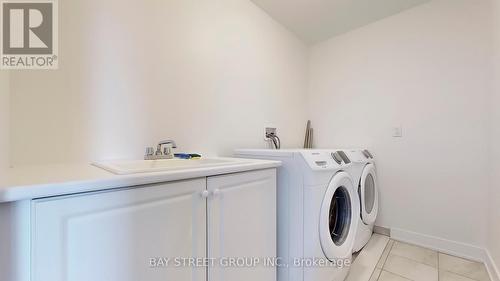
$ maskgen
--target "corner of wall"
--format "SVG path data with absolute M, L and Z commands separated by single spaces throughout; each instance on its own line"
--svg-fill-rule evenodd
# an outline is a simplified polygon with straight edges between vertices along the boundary
M 498 267 L 494 259 L 491 254 L 491 252 L 487 249 L 484 251 L 486 252 L 485 263 L 487 270 L 490 276 L 491 281 L 500 281 L 500 272 Z
M 500 155 L 500 148 L 497 144 L 500 140 L 500 128 L 497 127 L 500 120 L 500 114 L 498 111 L 497 106 L 500 101 L 500 8 L 500 0 L 491 0 L 492 22 L 491 21 L 492 31 L 491 29 L 493 39 L 492 46 L 492 81 L 488 112 L 489 116 L 489 154 L 489 161 L 488 165 L 489 173 L 489 184 L 488 205 L 489 205 L 487 230 L 488 234 L 487 249 L 487 254 L 488 260 L 487 265 L 492 277 L 496 274 L 496 280 L 500 280 L 500 242 L 497 235 L 500 235 L 500 211 L 497 206 L 500 204 L 500 185 L 498 184 L 497 177 L 500 173 L 500 164 L 496 160 Z

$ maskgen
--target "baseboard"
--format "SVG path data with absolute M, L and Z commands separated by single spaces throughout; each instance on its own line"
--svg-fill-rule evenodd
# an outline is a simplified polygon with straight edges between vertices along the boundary
M 486 252 L 486 258 L 485 263 L 491 279 L 493 281 L 500 281 L 500 272 L 498 268 L 489 251 L 490 250 L 485 250 Z
M 378 226 L 375 225 L 373 231 L 374 233 L 386 236 L 391 236 L 390 228 L 389 228 Z
M 449 240 L 427 235 L 404 230 L 395 228 L 391 228 L 391 238 L 401 241 L 436 250 L 443 253 L 453 255 L 459 257 L 465 258 L 471 260 L 483 262 L 485 261 L 486 253 L 484 249 L 479 247 L 459 242 Z
M 468 244 L 449 240 L 427 235 L 404 230 L 395 228 L 391 228 L 391 237 L 392 239 L 420 246 L 438 251 L 442 253 L 453 255 L 459 257 L 484 263 L 486 266 L 492 281 L 500 281 L 500 274 L 488 250 L 483 248 Z

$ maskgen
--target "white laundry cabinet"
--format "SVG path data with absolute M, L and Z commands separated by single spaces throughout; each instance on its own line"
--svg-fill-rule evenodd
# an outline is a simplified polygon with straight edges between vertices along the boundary
M 239 173 L 106 191 L 31 200 L 31 281 L 164 281 L 168 280 L 183 281 L 221 281 L 245 280 L 275 281 L 276 269 L 271 266 L 258 265 L 250 267 L 229 266 L 229 258 L 263 258 L 276 256 L 276 173 L 275 169 Z

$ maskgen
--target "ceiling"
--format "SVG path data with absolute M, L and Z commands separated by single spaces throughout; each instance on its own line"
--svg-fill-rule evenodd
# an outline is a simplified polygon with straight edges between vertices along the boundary
M 307 43 L 315 43 L 346 32 L 400 12 L 404 10 L 431 1 L 429 0 L 251 0 L 257 5 L 263 9 L 275 19 L 284 25 Z

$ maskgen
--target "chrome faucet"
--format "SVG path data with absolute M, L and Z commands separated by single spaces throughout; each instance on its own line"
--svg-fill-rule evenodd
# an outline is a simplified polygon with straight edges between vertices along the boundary
M 166 154 L 161 150 L 162 146 L 167 145 L 171 145 L 169 146 L 173 149 L 177 148 L 175 141 L 171 140 L 165 140 L 167 141 L 162 141 L 158 143 L 156 153 L 154 154 L 159 155 Z M 164 148 L 167 149 L 168 147 Z
M 173 149 L 177 148 L 175 141 L 171 140 L 165 140 L 167 141 L 162 141 L 158 143 L 157 147 L 156 152 L 153 153 L 153 148 L 151 147 L 146 148 L 146 153 L 144 159 L 147 160 L 169 159 L 175 158 L 174 157 Z

